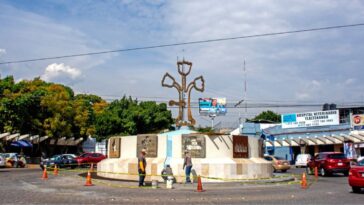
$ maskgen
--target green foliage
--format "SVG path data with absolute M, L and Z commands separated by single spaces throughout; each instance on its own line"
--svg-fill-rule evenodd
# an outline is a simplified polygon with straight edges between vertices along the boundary
M 63 85 L 45 82 L 38 78 L 28 81 L 15 82 L 11 75 L 0 80 L 0 132 L 19 132 L 23 134 L 30 134 L 47 135 L 53 138 L 68 137 L 83 137 L 91 135 L 96 135 L 99 139 L 103 139 L 109 136 L 119 134 L 128 135 L 132 134 L 156 132 L 170 127 L 173 122 L 170 112 L 165 104 L 157 104 L 154 102 L 139 102 L 125 97 L 119 100 L 114 101 L 109 104 L 100 97 L 95 95 L 89 95 L 83 94 L 75 95 L 72 89 Z
M 116 100 L 109 104 L 101 114 L 96 117 L 96 130 L 97 136 L 100 136 L 100 138 L 104 138 L 108 136 L 119 134 L 120 135 L 128 135 L 157 132 L 170 127 L 173 122 L 171 112 L 167 110 L 166 104 L 158 104 L 154 102 L 139 102 L 130 98 L 123 97 L 122 99 Z
M 195 129 L 197 132 L 204 133 L 213 133 L 214 131 L 212 127 L 199 127 Z
M 260 113 L 260 114 L 256 116 L 252 119 L 246 120 L 249 121 L 265 121 L 275 123 L 280 123 L 281 121 L 281 116 L 278 114 L 272 111 L 268 110 L 266 111 L 264 111 Z

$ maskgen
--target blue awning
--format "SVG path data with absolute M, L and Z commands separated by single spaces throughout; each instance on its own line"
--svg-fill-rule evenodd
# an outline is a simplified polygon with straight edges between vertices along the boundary
M 31 143 L 29 141 L 25 140 L 21 140 L 17 141 L 13 142 L 12 141 L 11 146 L 22 148 L 28 148 L 33 147 Z

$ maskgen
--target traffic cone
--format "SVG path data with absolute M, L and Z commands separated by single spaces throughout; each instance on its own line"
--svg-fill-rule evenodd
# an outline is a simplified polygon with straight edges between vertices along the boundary
M 84 186 L 93 186 L 91 179 L 91 173 L 92 172 L 88 171 L 86 179 L 86 182 Z
M 306 189 L 307 187 L 307 181 L 305 172 L 303 172 L 301 182 L 301 187 L 302 189 Z
M 43 180 L 47 180 L 48 179 L 47 168 L 45 167 L 44 166 L 42 178 Z
M 206 190 L 203 190 L 201 178 L 199 175 L 198 177 L 197 192 L 203 192 Z
M 318 167 L 315 167 L 314 170 L 314 175 L 317 181 L 318 175 Z
M 55 165 L 53 173 L 54 176 L 58 176 L 58 169 L 57 165 Z

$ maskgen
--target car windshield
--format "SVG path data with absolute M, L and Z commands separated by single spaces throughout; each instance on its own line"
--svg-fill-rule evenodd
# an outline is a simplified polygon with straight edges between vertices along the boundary
M 61 155 L 55 155 L 51 157 L 50 160 L 56 160 L 56 158 L 57 158 Z
M 85 154 L 80 155 L 80 157 L 86 157 L 90 154 L 87 153 L 83 153 Z
M 347 157 L 343 154 L 331 154 L 327 157 L 329 158 L 334 159 L 344 159 Z
M 360 161 L 357 163 L 357 166 L 364 166 L 364 159 Z

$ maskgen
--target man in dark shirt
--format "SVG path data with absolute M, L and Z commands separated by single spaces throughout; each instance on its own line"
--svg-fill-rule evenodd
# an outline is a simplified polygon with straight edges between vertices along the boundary
M 146 153 L 146 151 L 144 148 L 140 153 L 138 160 L 138 165 L 139 181 L 139 187 L 144 186 L 144 182 L 146 173 L 146 169 L 145 171 L 147 165 L 145 157 Z

